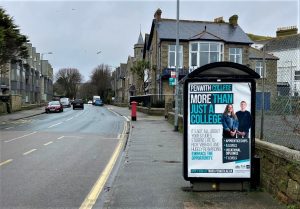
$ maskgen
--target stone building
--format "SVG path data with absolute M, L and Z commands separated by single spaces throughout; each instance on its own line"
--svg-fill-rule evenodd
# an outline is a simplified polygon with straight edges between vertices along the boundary
M 213 21 L 205 21 L 179 20 L 179 79 L 195 69 L 209 63 L 223 61 L 227 61 L 234 62 L 246 65 L 250 65 L 249 53 L 249 49 L 252 42 L 247 35 L 238 24 L 238 17 L 235 15 L 230 18 L 229 22 L 225 22 L 222 18 L 217 18 Z M 145 59 L 150 61 L 150 70 L 151 82 L 149 86 L 149 93 L 164 96 L 165 103 L 173 102 L 174 86 L 169 86 L 169 79 L 171 76 L 171 72 L 175 70 L 176 62 L 176 20 L 162 18 L 162 12 L 159 8 L 155 13 L 150 32 L 149 39 L 146 44 L 144 50 Z
M 264 92 L 265 97 L 264 99 L 265 105 L 265 109 L 270 110 L 272 105 L 275 101 L 277 97 L 277 61 L 280 59 L 266 52 L 264 56 L 264 52 L 260 50 L 251 47 L 250 49 L 249 47 L 249 57 L 250 61 L 249 66 L 250 68 L 255 70 L 261 77 L 257 82 L 256 92 L 256 109 L 259 110 L 262 108 L 262 93 L 263 89 L 262 84 L 264 78 Z M 265 58 L 265 62 L 266 66 L 264 71 L 264 60 Z
M 6 73 L 1 76 L 1 95 L 9 98 L 8 102 L 9 102 L 11 110 L 12 111 L 20 110 L 22 105 L 27 104 L 37 104 L 48 101 L 52 99 L 53 91 L 53 69 L 47 60 L 41 60 L 41 54 L 36 52 L 36 48 L 30 43 L 26 43 L 27 50 L 29 55 L 27 59 L 21 59 L 8 63 L 6 67 Z M 2 113 L 8 110 L 5 108 L 3 108 Z
M 255 41 L 255 45 L 258 49 L 264 47 L 266 52 L 275 56 L 279 58 L 277 65 L 277 75 L 278 95 L 283 96 L 300 96 L 300 65 L 299 61 L 300 53 L 300 35 L 296 26 L 292 26 L 290 27 L 286 27 L 278 28 L 276 32 L 276 37 L 270 39 L 259 41 Z

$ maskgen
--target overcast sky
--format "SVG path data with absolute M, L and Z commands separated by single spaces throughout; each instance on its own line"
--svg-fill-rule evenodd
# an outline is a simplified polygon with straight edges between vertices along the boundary
M 22 34 L 27 35 L 30 41 L 39 53 L 53 52 L 53 55 L 44 55 L 44 59 L 48 59 L 56 72 L 61 68 L 71 67 L 79 70 L 87 81 L 93 69 L 98 65 L 103 63 L 115 67 L 122 63 L 126 63 L 129 55 L 133 56 L 133 45 L 138 41 L 138 37 L 141 29 L 142 34 L 149 33 L 154 13 L 159 7 L 162 11 L 162 18 L 169 18 L 176 19 L 176 0 L 160 1 L 141 0 L 139 1 L 127 1 L 123 0 L 115 1 L 15 1 L 4 1 L 0 0 L 0 6 L 4 8 L 10 16 L 13 16 L 16 24 L 20 27 Z M 239 16 L 238 23 L 245 32 L 259 35 L 276 36 L 276 31 L 278 27 L 294 26 L 299 26 L 299 0 L 247 1 L 243 0 L 237 1 L 215 0 L 207 1 L 194 1 L 180 0 L 180 19 L 192 20 L 211 21 L 217 17 L 223 16 L 225 21 L 228 22 L 229 17 L 236 13 Z M 97 54 L 98 50 L 102 53 Z

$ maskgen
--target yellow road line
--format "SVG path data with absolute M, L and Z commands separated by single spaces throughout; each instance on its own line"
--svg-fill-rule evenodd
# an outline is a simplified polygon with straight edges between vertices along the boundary
M 2 166 L 9 163 L 13 161 L 13 159 L 8 159 L 10 160 L 7 160 L 3 162 L 0 163 L 0 166 Z
M 44 144 L 44 146 L 46 146 L 53 143 L 53 141 L 51 141 L 49 142 Z
M 31 149 L 33 150 L 29 150 L 28 152 L 23 153 L 23 155 L 27 155 L 37 150 L 38 149 Z
M 104 170 L 101 174 L 91 190 L 81 205 L 79 209 L 91 209 L 94 205 L 95 204 L 100 193 L 102 191 L 105 184 L 113 168 L 122 149 L 124 142 L 124 138 L 122 137 L 119 142 L 112 156 L 109 161 Z M 125 123 L 121 136 L 125 136 L 126 126 L 127 128 L 127 123 Z

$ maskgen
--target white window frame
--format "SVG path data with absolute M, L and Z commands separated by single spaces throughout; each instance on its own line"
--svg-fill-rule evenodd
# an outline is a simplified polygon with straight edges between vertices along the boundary
M 229 50 L 229 59 L 232 63 L 233 62 L 237 63 L 242 64 L 242 60 L 243 48 L 234 47 L 230 47 Z M 231 56 L 234 56 L 234 60 L 231 60 Z M 231 50 L 234 50 L 234 53 L 231 53 Z M 237 60 L 238 58 L 239 56 L 239 60 Z
M 208 63 L 211 63 L 210 54 L 212 52 L 216 52 L 220 53 L 218 55 L 219 60 L 217 61 L 220 62 L 224 60 L 224 43 L 222 42 L 216 42 L 198 41 L 194 41 L 189 43 L 189 65 L 191 70 L 195 69 L 202 66 L 201 64 L 200 66 L 200 52 L 201 54 L 200 48 L 200 44 L 209 44 L 208 57 Z M 196 66 L 192 66 L 192 53 L 197 53 L 197 57 Z M 212 51 L 210 50 L 211 44 L 218 44 L 219 51 Z M 197 51 L 192 51 L 192 44 L 196 44 L 195 43 L 197 44 Z
M 172 44 L 168 45 L 168 68 L 176 68 L 176 46 L 175 44 Z M 179 52 L 178 50 L 179 56 L 179 64 L 178 62 L 179 66 L 177 67 L 182 68 L 183 66 L 183 46 L 181 45 L 179 45 Z M 170 60 L 170 53 L 174 53 L 175 60 L 174 61 L 174 65 L 171 65 Z M 171 46 L 174 46 L 175 50 L 171 50 Z
M 255 64 L 255 72 L 259 74 L 261 78 L 267 78 L 266 77 L 266 71 L 264 71 L 264 77 L 263 76 L 262 74 L 264 69 L 263 62 L 264 61 L 256 61 Z

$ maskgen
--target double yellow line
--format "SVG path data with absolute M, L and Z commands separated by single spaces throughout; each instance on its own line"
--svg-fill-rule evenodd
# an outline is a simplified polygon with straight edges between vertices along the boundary
M 111 157 L 103 172 L 101 174 L 89 193 L 81 205 L 79 209 L 91 209 L 94 205 L 96 203 L 97 199 L 106 183 L 112 171 L 115 164 L 120 153 L 121 152 L 126 140 L 126 134 L 128 123 L 124 122 L 125 124 L 122 132 L 123 133 L 118 136 L 119 140 L 118 144 Z

